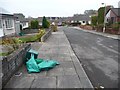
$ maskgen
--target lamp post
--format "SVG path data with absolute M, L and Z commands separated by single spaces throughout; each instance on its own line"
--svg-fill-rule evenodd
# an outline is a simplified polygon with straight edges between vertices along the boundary
M 105 19 L 106 11 L 106 4 L 104 3 L 101 4 L 104 5 L 105 5 L 104 16 L 104 21 L 103 32 L 105 32 L 106 26 L 105 22 L 106 18 Z

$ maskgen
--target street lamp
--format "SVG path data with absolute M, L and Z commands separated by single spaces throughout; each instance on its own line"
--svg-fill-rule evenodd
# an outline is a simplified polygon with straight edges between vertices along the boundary
M 106 11 L 106 4 L 104 3 L 101 4 L 104 5 L 105 5 L 104 16 L 104 23 L 103 32 L 105 32 L 106 26 L 105 21 L 106 17 L 105 19 Z

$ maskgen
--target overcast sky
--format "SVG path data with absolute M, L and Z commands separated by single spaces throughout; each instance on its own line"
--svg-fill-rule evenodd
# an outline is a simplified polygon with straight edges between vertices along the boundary
M 120 0 L 0 0 L 0 7 L 1 7 L 12 13 L 23 13 L 26 17 L 30 16 L 35 17 L 41 16 L 39 17 L 46 16 L 72 16 L 74 14 L 81 14 L 79 13 L 83 14 L 85 10 L 93 9 L 96 10 L 100 7 L 104 5 L 101 5 L 101 3 L 106 3 L 106 5 L 112 5 L 117 8 L 118 6 L 118 1 L 120 1 Z

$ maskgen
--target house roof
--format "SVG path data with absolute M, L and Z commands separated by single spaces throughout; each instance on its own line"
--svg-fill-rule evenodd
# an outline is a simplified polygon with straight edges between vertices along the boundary
M 22 21 L 24 21 L 25 17 L 22 13 L 14 13 L 13 15 L 18 18 L 16 19 L 21 22 Z
M 91 20 L 89 16 L 88 15 L 84 15 L 80 14 L 81 15 L 73 16 L 73 20 L 78 21 L 90 21 Z
M 120 8 L 111 8 L 111 12 L 112 10 L 113 12 L 116 16 L 120 17 Z
M 71 17 L 67 17 L 59 18 L 59 21 L 90 21 L 91 20 L 89 16 L 88 15 L 80 14 L 79 15 L 75 15 Z
M 0 18 L 7 18 L 5 17 L 14 18 L 18 18 L 14 16 L 15 15 L 9 14 L 4 14 L 0 13 Z
M 6 18 L 7 17 L 11 18 L 15 18 L 17 17 L 13 17 L 15 16 L 11 14 L 11 13 L 4 9 L 0 7 L 0 18 Z

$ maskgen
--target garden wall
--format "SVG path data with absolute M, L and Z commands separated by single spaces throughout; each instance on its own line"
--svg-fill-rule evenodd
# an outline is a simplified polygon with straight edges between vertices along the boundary
M 44 42 L 51 34 L 52 30 L 50 28 L 49 31 L 45 32 L 47 33 L 45 34 L 41 37 L 41 42 Z
M 93 27 L 88 25 L 80 25 L 80 28 L 89 30 L 93 30 Z
M 9 80 L 15 73 L 24 62 L 25 62 L 26 56 L 27 51 L 31 48 L 31 44 L 26 44 L 21 47 L 16 51 L 9 55 L 10 56 L 3 57 L 3 60 L 0 60 L 0 64 L 2 61 L 2 87 L 4 87 Z

